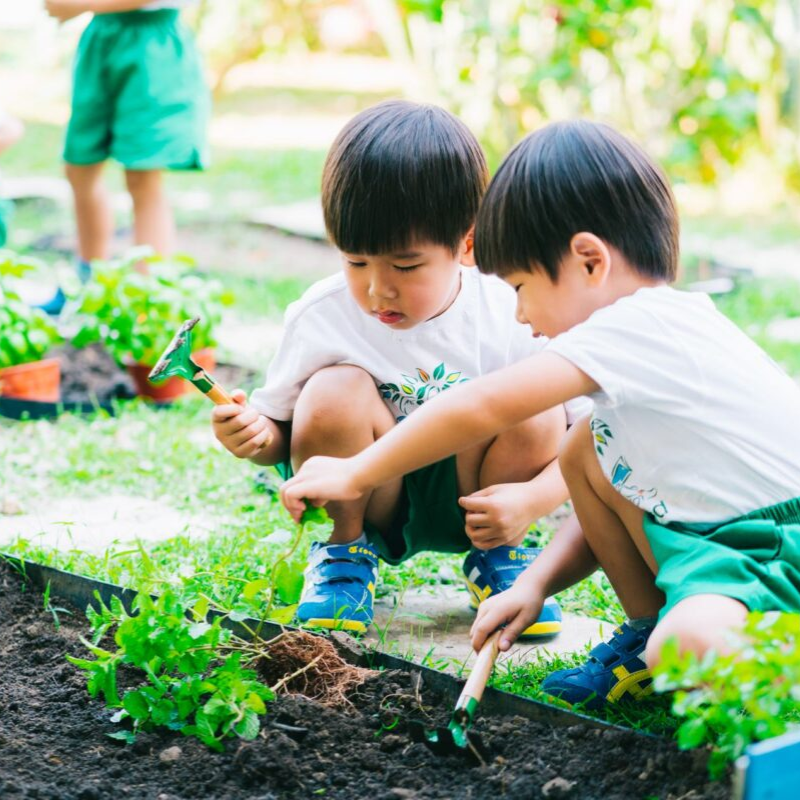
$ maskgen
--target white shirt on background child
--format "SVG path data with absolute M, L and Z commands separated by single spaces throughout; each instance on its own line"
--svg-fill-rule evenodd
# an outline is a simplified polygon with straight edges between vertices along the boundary
M 800 495 L 800 387 L 731 321 L 718 311 L 708 296 L 663 287 L 645 288 L 593 313 L 589 319 L 549 341 L 546 349 L 570 361 L 598 384 L 591 424 L 598 456 L 605 475 L 622 495 L 654 515 L 659 522 L 720 523 Z
M 284 334 L 276 354 L 268 369 L 265 385 L 253 392 L 249 402 L 261 413 L 275 420 L 287 421 L 292 418 L 295 404 L 305 383 L 315 372 L 328 366 L 346 364 L 358 366 L 372 376 L 385 401 L 399 421 L 426 401 L 453 386 L 509 365 L 541 350 L 547 341 L 543 337 L 533 338 L 528 327 L 517 323 L 514 317 L 516 299 L 512 289 L 495 276 L 483 276 L 476 268 L 461 268 L 462 284 L 457 297 L 448 309 L 436 317 L 406 330 L 395 330 L 363 312 L 350 294 L 343 273 L 338 273 L 315 284 L 287 309 Z M 567 413 L 569 423 L 590 412 L 591 405 L 585 398 L 569 402 Z M 348 396 L 341 396 L 341 403 L 349 402 Z

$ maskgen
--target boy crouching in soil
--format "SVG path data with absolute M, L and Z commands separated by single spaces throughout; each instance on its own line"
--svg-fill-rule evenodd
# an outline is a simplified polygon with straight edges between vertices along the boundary
M 281 489 L 286 506 L 297 517 L 304 497 L 315 503 L 354 501 L 414 470 L 466 449 L 578 396 L 589 395 L 596 401 L 592 415 L 572 426 L 558 457 L 580 523 L 567 522 L 510 589 L 483 602 L 472 630 L 472 644 L 478 649 L 489 634 L 505 624 L 499 647 L 504 651 L 541 611 L 545 599 L 603 566 L 630 619 L 579 668 L 552 673 L 542 689 L 569 702 L 594 706 L 647 695 L 652 689 L 649 668 L 658 662 L 664 643 L 674 636 L 683 652 L 731 652 L 730 632 L 741 627 L 749 610 L 800 612 L 800 388 L 737 327 L 717 311 L 708 296 L 671 289 L 678 262 L 678 218 L 668 181 L 644 152 L 607 126 L 575 122 L 551 125 L 523 140 L 508 156 L 492 182 L 477 219 L 476 252 L 481 271 L 500 275 L 517 292 L 517 318 L 551 339 L 541 353 L 451 391 L 445 402 L 433 402 L 370 447 L 349 459 L 313 458 Z
M 461 385 L 468 394 L 472 379 L 522 359 L 544 346 L 513 319 L 514 293 L 500 281 L 474 271 L 473 224 L 487 181 L 487 167 L 480 146 L 464 124 L 440 108 L 391 100 L 360 113 L 343 129 L 329 152 L 323 174 L 322 199 L 327 231 L 342 255 L 343 271 L 314 285 L 287 311 L 284 337 L 268 371 L 265 386 L 253 392 L 248 406 L 241 391 L 234 396 L 238 404 L 215 407 L 212 419 L 216 437 L 231 453 L 260 465 L 277 465 L 286 477 L 313 455 L 352 456 L 382 437 L 435 396 Z M 421 551 L 469 552 L 463 566 L 475 604 L 509 587 L 539 550 L 519 547 L 531 522 L 555 509 L 568 495 L 555 458 L 567 425 L 564 407 L 559 405 L 484 438 L 452 458 L 448 453 L 423 468 L 403 471 L 371 492 L 328 506 L 334 526 L 329 543 L 313 543 L 297 617 L 301 623 L 361 632 L 371 625 L 378 558 L 395 565 Z M 561 630 L 561 612 L 555 601 L 547 600 L 524 630 L 527 635 L 550 635 Z

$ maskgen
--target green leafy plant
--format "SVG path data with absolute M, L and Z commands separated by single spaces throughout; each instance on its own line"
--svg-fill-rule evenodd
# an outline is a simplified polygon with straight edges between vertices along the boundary
M 796 644 L 800 635 L 800 614 L 754 613 L 749 614 L 746 625 L 730 654 L 721 656 L 709 651 L 701 660 L 691 653 L 680 654 L 676 642 L 668 643 L 655 673 L 655 685 L 657 692 L 674 691 L 673 714 L 684 719 L 677 732 L 678 745 L 685 749 L 711 744 L 713 748 L 708 768 L 713 777 L 720 775 L 728 763 L 741 755 L 749 744 L 782 734 L 800 724 L 800 654 Z
M 97 597 L 101 610 L 87 610 L 93 632 L 92 640 L 81 639 L 95 659 L 91 660 L 67 656 L 69 661 L 88 673 L 87 689 L 93 697 L 102 694 L 108 707 L 118 709 L 112 721 L 132 720 L 132 729 L 116 731 L 110 736 L 131 742 L 139 731 L 161 726 L 197 737 L 212 749 L 223 750 L 222 740 L 231 735 L 250 741 L 257 736 L 260 728 L 259 717 L 266 712 L 266 703 L 273 698 L 273 691 L 258 680 L 255 671 L 242 667 L 241 644 L 221 624 L 221 617 L 206 622 L 207 601 L 200 600 L 191 607 L 174 591 L 166 591 L 155 600 L 145 593 L 137 594 L 133 604 L 133 614 L 128 614 L 117 597 L 107 606 Z M 136 687 L 127 689 L 121 697 L 118 688 L 118 669 L 124 665 L 135 668 L 147 680 Z M 117 650 L 109 650 L 99 646 L 100 640 L 113 627 Z
M 200 321 L 192 331 L 193 349 L 198 350 L 216 345 L 214 330 L 221 320 L 223 307 L 233 302 L 231 294 L 224 291 L 220 282 L 198 274 L 189 259 L 164 260 L 150 255 L 149 249 L 136 248 L 120 260 L 92 262 L 92 279 L 84 285 L 70 306 L 69 313 L 78 326 L 72 342 L 77 348 L 100 341 L 120 364 L 130 361 L 154 365 L 175 332 L 188 318 L 199 317 Z M 147 262 L 148 274 L 143 274 L 136 269 L 136 264 Z
M 21 277 L 38 266 L 36 262 L 22 258 L 10 251 L 0 251 L 0 368 L 15 366 L 40 360 L 51 347 L 60 342 L 61 338 L 55 326 L 46 314 L 22 301 L 17 293 L 10 288 L 8 279 Z
M 90 606 L 87 611 L 92 637 L 81 641 L 95 659 L 67 657 L 71 663 L 87 672 L 87 688 L 92 697 L 102 695 L 108 707 L 118 710 L 111 719 L 116 722 L 131 721 L 133 728 L 116 731 L 109 736 L 132 743 L 139 731 L 162 726 L 196 737 L 215 750 L 223 749 L 223 739 L 234 736 L 247 740 L 255 739 L 260 729 L 260 718 L 281 682 L 270 688 L 258 680 L 257 673 L 246 665 L 269 655 L 268 645 L 259 638 L 260 626 L 250 631 L 253 640 L 243 640 L 221 625 L 225 616 L 234 621 L 244 621 L 246 614 L 236 609 L 207 621 L 210 599 L 189 586 L 167 588 L 156 598 L 141 590 L 134 599 L 130 614 L 117 596 L 112 597 L 107 606 L 96 592 L 98 610 Z M 298 527 L 288 550 L 275 561 L 270 578 L 250 581 L 241 589 L 242 598 L 253 603 L 266 596 L 261 619 L 289 622 L 302 589 L 302 565 L 292 561 L 307 525 L 327 524 L 329 518 L 323 509 L 308 510 Z M 144 681 L 120 695 L 117 674 L 122 666 L 135 669 Z M 112 630 L 116 649 L 112 650 L 99 645 Z M 153 569 L 146 552 L 139 549 L 146 568 Z M 291 605 L 273 609 L 278 599 Z M 50 605 L 48 588 L 44 605 Z

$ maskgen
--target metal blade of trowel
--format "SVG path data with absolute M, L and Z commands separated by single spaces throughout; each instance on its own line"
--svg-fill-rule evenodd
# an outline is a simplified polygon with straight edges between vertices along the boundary
M 428 730 L 420 722 L 412 721 L 408 723 L 409 734 L 414 741 L 421 742 L 434 752 L 441 755 L 454 754 L 462 754 L 484 763 L 488 760 L 488 751 L 478 735 L 470 729 L 476 715 L 478 707 L 498 653 L 499 629 L 487 639 L 479 653 L 474 667 L 459 697 L 448 725 Z
M 192 349 L 192 340 L 191 331 L 199 321 L 198 316 L 183 323 L 148 376 L 148 380 L 154 383 L 160 383 L 172 377 L 179 377 L 189 381 L 217 405 L 225 404 L 234 402 L 230 395 L 201 367 L 194 362 L 191 357 Z

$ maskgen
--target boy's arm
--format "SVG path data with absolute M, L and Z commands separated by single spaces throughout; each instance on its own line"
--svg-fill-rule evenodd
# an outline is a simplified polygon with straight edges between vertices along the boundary
M 103 14 L 138 10 L 148 4 L 151 0 L 45 0 L 45 7 L 49 15 L 58 19 L 63 22 L 85 13 Z
M 283 503 L 297 520 L 303 514 L 305 498 L 318 506 L 333 500 L 355 499 L 370 489 L 488 439 L 534 415 L 574 397 L 598 391 L 598 386 L 588 376 L 564 358 L 544 352 L 450 390 L 444 403 L 439 398 L 427 403 L 361 453 L 348 459 L 318 457 L 310 459 L 293 479 L 285 483 L 282 489 Z
M 577 517 L 573 514 L 564 522 L 551 541 L 533 562 L 517 579 L 512 588 L 486 600 L 479 607 L 476 619 L 471 630 L 471 643 L 476 651 L 480 650 L 487 637 L 499 627 L 505 625 L 499 644 L 500 650 L 506 651 L 517 638 L 540 614 L 545 598 L 559 592 L 591 574 L 597 567 L 597 561 L 582 532 Z

